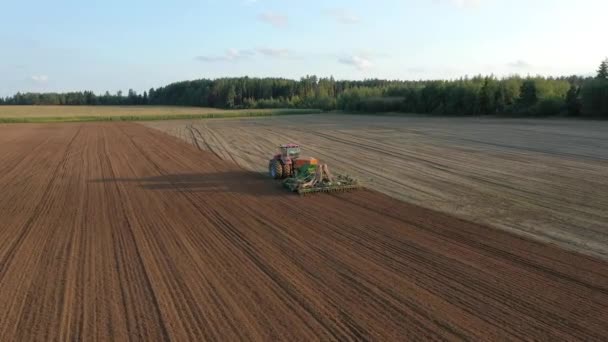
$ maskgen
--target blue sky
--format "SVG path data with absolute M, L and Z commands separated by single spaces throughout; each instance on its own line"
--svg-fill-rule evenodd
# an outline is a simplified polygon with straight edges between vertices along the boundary
M 63 91 L 88 89 L 97 92 L 133 89 L 140 91 L 179 80 L 228 76 L 277 76 L 295 78 L 309 74 L 347 79 L 381 78 L 402 79 L 453 78 L 465 75 L 484 74 L 506 75 L 515 73 L 551 75 L 572 74 L 591 74 L 608 54 L 606 14 L 608 10 L 608 1 L 604 0 L 338 0 L 219 0 L 127 1 L 109 0 L 96 2 L 69 0 L 43 1 L 22 0 L 3 2 L 0 12 L 0 97 L 20 91 Z

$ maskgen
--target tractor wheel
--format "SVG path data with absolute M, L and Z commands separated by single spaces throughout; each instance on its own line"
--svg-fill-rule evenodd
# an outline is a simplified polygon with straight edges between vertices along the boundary
M 292 165 L 283 165 L 283 177 L 285 178 L 289 178 L 293 176 L 292 171 Z
M 269 166 L 269 175 L 274 179 L 280 179 L 284 178 L 283 171 L 283 166 L 279 160 L 274 159 L 270 161 Z

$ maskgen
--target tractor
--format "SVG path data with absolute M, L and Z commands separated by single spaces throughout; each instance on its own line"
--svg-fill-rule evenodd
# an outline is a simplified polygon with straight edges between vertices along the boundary
M 269 162 L 269 174 L 272 179 L 283 180 L 284 186 L 294 192 L 297 192 L 302 195 L 310 193 L 323 192 L 345 191 L 349 190 L 358 189 L 360 186 L 356 180 L 348 176 L 341 175 L 333 176 L 326 164 L 320 164 L 316 158 L 308 157 L 301 157 L 301 150 L 299 145 L 291 143 L 279 146 L 279 153 L 274 156 Z

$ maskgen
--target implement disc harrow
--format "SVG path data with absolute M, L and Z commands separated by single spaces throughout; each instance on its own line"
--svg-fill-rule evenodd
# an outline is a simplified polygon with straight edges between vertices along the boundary
M 305 188 L 297 189 L 296 192 L 302 196 L 318 193 L 325 192 L 323 193 L 340 192 L 347 192 L 360 189 L 362 185 L 358 185 L 336 186 L 323 187 L 309 188 Z
M 343 192 L 360 189 L 361 187 L 358 181 L 348 176 L 341 175 L 333 176 L 326 165 L 322 164 L 296 173 L 293 177 L 286 179 L 283 184 L 288 189 L 301 195 L 320 193 Z

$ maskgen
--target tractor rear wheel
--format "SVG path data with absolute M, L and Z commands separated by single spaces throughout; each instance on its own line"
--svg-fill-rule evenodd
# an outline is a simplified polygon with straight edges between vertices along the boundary
M 285 178 L 289 178 L 293 176 L 292 167 L 292 165 L 286 165 L 288 164 L 284 165 L 283 166 L 283 177 Z
M 280 161 L 276 159 L 272 159 L 269 164 L 269 175 L 274 179 L 283 179 L 283 166 Z

